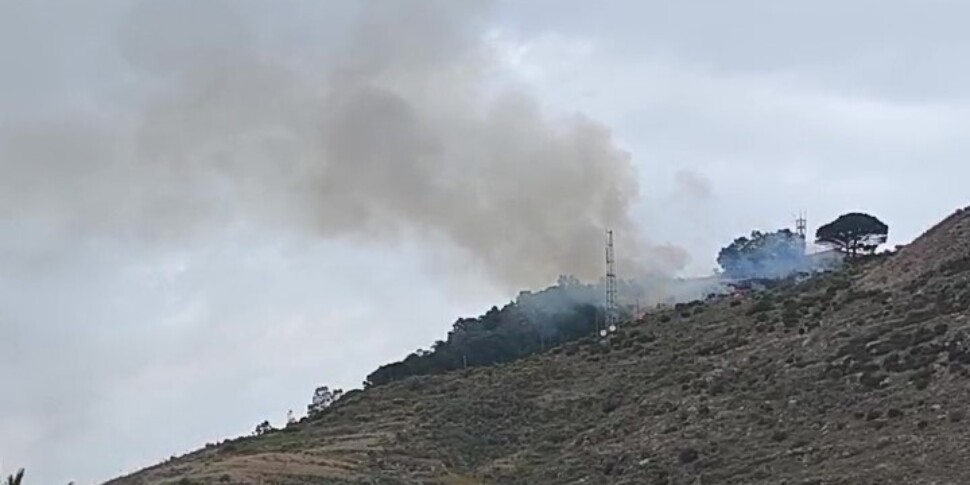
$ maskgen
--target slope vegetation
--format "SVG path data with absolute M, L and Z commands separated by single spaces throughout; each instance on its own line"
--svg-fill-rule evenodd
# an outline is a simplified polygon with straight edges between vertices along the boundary
M 350 394 L 320 416 L 267 435 L 227 441 L 108 483 L 119 485 L 170 483 L 302 484 L 306 483 L 585 484 L 891 484 L 970 483 L 967 404 L 970 394 L 970 212 L 962 210 L 896 254 L 860 261 L 842 271 L 799 282 L 789 281 L 748 298 L 721 297 L 661 310 L 624 326 L 619 334 L 605 341 L 589 338 L 564 344 L 539 355 L 505 364 L 410 378 Z

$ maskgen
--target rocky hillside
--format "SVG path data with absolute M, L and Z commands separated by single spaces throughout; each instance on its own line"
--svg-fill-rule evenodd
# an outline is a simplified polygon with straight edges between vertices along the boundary
M 791 281 L 747 298 L 725 297 L 673 307 L 626 325 L 606 342 L 591 338 L 563 345 L 537 356 L 503 365 L 413 378 L 349 394 L 319 417 L 261 437 L 227 441 L 108 483 L 115 485 L 156 484 L 302 484 L 307 483 L 572 484 L 952 484 L 970 483 L 970 415 L 970 263 L 970 210 L 957 213 L 897 254 L 858 262 L 843 271 L 798 282 Z
M 916 240 L 896 257 L 870 272 L 862 282 L 862 286 L 870 289 L 898 287 L 914 284 L 918 286 L 940 273 L 957 273 L 970 270 L 970 217 L 969 208 L 958 211 L 932 228 L 922 237 Z

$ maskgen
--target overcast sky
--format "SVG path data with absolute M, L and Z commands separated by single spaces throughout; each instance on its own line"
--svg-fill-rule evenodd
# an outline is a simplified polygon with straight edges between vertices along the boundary
M 623 227 L 630 265 L 697 276 L 712 270 L 717 249 L 744 232 L 789 226 L 798 211 L 808 212 L 810 230 L 846 211 L 869 211 L 889 223 L 891 243 L 905 243 L 968 200 L 970 124 L 969 5 L 955 1 L 619 1 L 397 2 L 154 0 L 0 0 L 0 395 L 0 468 L 27 467 L 29 483 L 95 483 L 220 439 L 247 433 L 262 419 L 280 424 L 289 409 L 302 413 L 316 385 L 356 388 L 369 371 L 444 336 L 453 321 L 510 300 L 519 288 L 552 284 L 558 271 L 590 275 L 600 260 L 601 228 Z

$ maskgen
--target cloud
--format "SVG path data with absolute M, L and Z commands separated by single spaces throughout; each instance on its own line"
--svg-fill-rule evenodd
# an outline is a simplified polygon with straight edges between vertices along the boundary
M 395 240 L 424 233 L 443 235 L 510 288 L 543 286 L 565 272 L 590 280 L 601 274 L 600 248 L 605 230 L 612 227 L 625 242 L 629 268 L 665 270 L 672 266 L 641 237 L 628 212 L 638 196 L 637 178 L 628 154 L 616 147 L 608 128 L 583 116 L 549 117 L 525 91 L 496 89 L 487 74 L 494 64 L 482 25 L 483 5 L 445 2 L 367 3 L 339 46 L 316 66 L 297 68 L 280 61 L 231 3 L 213 0 L 198 2 L 146 0 L 135 5 L 123 18 L 117 44 L 133 83 L 141 88 L 143 100 L 103 118 L 77 117 L 56 122 L 10 123 L 0 132 L 0 168 L 12 175 L 1 181 L 6 216 L 38 219 L 76 231 L 115 234 L 154 242 L 196 237 L 239 223 L 294 230 L 322 238 L 351 236 Z
M 892 213 L 893 239 L 903 243 L 965 201 L 951 174 L 967 172 L 961 158 L 969 146 L 959 132 L 970 114 L 964 91 L 945 98 L 907 94 L 878 85 L 837 82 L 846 73 L 844 65 L 822 62 L 845 54 L 833 43 L 830 58 L 794 55 L 778 69 L 775 58 L 758 59 L 757 54 L 774 47 L 757 47 L 744 62 L 726 62 L 719 46 L 740 54 L 734 43 L 747 45 L 751 38 L 724 37 L 701 46 L 692 41 L 713 36 L 694 23 L 679 23 L 688 34 L 666 34 L 654 44 L 649 41 L 668 27 L 651 30 L 649 26 L 688 14 L 679 8 L 663 9 L 648 5 L 591 13 L 610 16 L 609 29 L 593 29 L 594 20 L 570 17 L 557 24 L 548 19 L 521 23 L 543 32 L 543 39 L 557 39 L 556 31 L 583 34 L 560 48 L 545 41 L 523 51 L 517 62 L 527 67 L 524 83 L 547 87 L 540 91 L 543 103 L 592 113 L 612 127 L 618 144 L 631 153 L 639 169 L 641 198 L 633 212 L 652 241 L 674 240 L 692 255 L 689 272 L 708 272 L 719 247 L 755 228 L 772 230 L 792 224 L 796 213 L 807 210 L 814 228 L 849 210 L 864 210 L 887 217 Z M 710 180 L 717 193 L 717 204 L 677 204 L 667 198 L 679 185 L 677 172 L 690 171 Z M 878 58 L 886 47 L 851 45 L 856 59 Z M 912 197 L 900 196 L 918 186 L 935 186 L 934 194 L 914 206 Z M 587 54 L 562 63 L 560 53 L 573 44 L 588 45 Z M 528 17 L 535 5 L 517 8 L 506 3 L 511 18 Z M 651 15 L 635 16 L 627 8 L 647 9 Z M 949 53 L 953 46 L 941 39 L 940 53 Z M 817 46 L 805 36 L 793 41 Z M 632 38 L 642 31 L 645 40 L 634 43 Z M 893 64 L 899 72 L 909 68 L 903 64 Z M 858 36 L 877 35 L 865 29 Z

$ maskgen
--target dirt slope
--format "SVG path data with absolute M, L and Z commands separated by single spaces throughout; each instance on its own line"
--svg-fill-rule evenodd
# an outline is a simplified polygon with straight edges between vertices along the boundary
M 591 339 L 562 346 L 546 354 L 505 365 L 412 379 L 348 395 L 323 416 L 259 438 L 243 438 L 211 447 L 108 483 L 115 485 L 170 483 L 301 484 L 305 483 L 714 484 L 970 484 L 970 417 L 966 416 L 970 393 L 970 265 L 970 213 L 958 213 L 896 255 L 859 263 L 844 272 L 784 285 L 746 300 L 726 298 L 678 306 L 624 327 L 619 335 L 604 343 Z
M 861 284 L 867 288 L 884 288 L 911 284 L 921 277 L 927 277 L 937 271 L 965 271 L 970 264 L 970 240 L 967 236 L 970 232 L 970 206 L 956 212 L 932 228 L 911 244 L 901 250 L 899 255 L 868 274 Z

